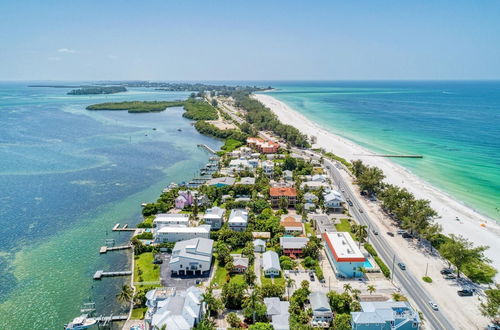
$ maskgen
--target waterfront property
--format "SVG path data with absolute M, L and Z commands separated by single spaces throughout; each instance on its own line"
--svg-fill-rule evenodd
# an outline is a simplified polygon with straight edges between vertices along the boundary
M 220 178 L 215 178 L 211 179 L 206 182 L 206 185 L 218 187 L 231 186 L 235 184 L 236 179 L 232 177 L 218 177 Z
M 198 288 L 193 286 L 184 291 L 180 291 L 165 298 L 155 299 L 154 290 L 150 291 L 146 294 L 148 310 L 145 316 L 145 321 L 149 328 L 161 329 L 162 327 L 167 326 L 169 330 L 189 330 L 199 323 L 203 316 L 204 304 L 202 298 L 202 291 Z
M 238 159 L 234 159 L 230 161 L 229 165 L 229 169 L 234 173 L 238 173 L 242 171 L 249 170 L 253 169 L 253 166 L 249 164 L 248 160 L 244 158 L 240 158 Z
M 248 214 L 246 210 L 242 209 L 233 209 L 230 214 L 228 222 L 229 228 L 236 231 L 243 231 L 246 229 L 248 220 Z
M 210 234 L 210 225 L 202 225 L 195 227 L 176 227 L 170 226 L 161 228 L 154 231 L 154 238 L 157 243 L 176 242 L 178 241 L 201 237 L 202 238 L 209 238 Z
M 361 312 L 351 312 L 352 321 L 351 322 L 353 330 L 390 330 L 394 329 L 409 330 L 419 329 L 421 322 L 419 315 L 411 306 L 408 302 L 384 301 L 386 302 L 361 302 Z
M 324 202 L 325 208 L 335 212 L 342 212 L 343 208 L 342 203 L 344 203 L 344 200 L 342 196 L 339 192 L 334 190 L 330 190 L 330 191 L 324 194 Z
M 323 232 L 322 237 L 326 244 L 326 254 L 332 266 L 340 276 L 349 278 L 352 277 L 360 277 L 364 275 L 360 270 L 366 266 L 367 259 L 362 253 L 356 243 L 348 232 Z
M 332 311 L 330 307 L 329 300 L 324 292 L 313 292 L 309 295 L 309 299 L 313 315 L 311 322 L 312 326 L 328 327 L 333 319 L 333 315 Z
M 288 256 L 294 259 L 303 255 L 303 250 L 307 244 L 309 240 L 309 239 L 305 237 L 280 237 L 280 246 L 282 250 L 283 255 L 284 255 Z
M 218 207 L 213 207 L 211 208 L 206 210 L 205 215 L 204 213 L 203 219 L 205 223 L 206 224 L 211 226 L 211 229 L 220 229 L 222 225 L 224 216 L 226 210 L 222 208 Z
M 282 301 L 277 297 L 270 297 L 268 298 L 264 298 L 264 303 L 266 306 L 266 315 L 271 323 L 274 330 L 290 330 L 289 321 L 289 309 L 290 303 L 287 301 Z
M 265 140 L 260 138 L 253 137 L 249 137 L 248 139 L 247 137 L 247 144 L 251 147 L 255 148 L 256 149 L 260 152 L 266 154 L 270 154 L 278 152 L 279 148 L 279 144 L 275 142 L 269 140 Z
M 281 218 L 280 224 L 285 230 L 285 234 L 294 235 L 299 235 L 303 234 L 303 225 L 301 221 L 301 216 L 285 215 L 284 214 Z
M 182 226 L 187 227 L 189 224 L 189 215 L 187 214 L 175 214 L 161 213 L 156 215 L 153 221 L 153 225 L 157 230 L 168 226 Z
M 253 241 L 254 251 L 255 252 L 265 252 L 266 248 L 266 242 L 264 240 L 260 239 L 256 239 Z
M 281 271 L 281 265 L 280 267 L 279 257 L 277 253 L 273 251 L 267 251 L 263 253 L 262 262 L 262 268 L 264 272 L 265 276 L 279 276 Z
M 172 251 L 172 255 L 169 264 L 172 274 L 181 275 L 193 274 L 196 275 L 201 275 L 209 271 L 211 266 L 213 250 L 213 240 L 206 238 L 196 238 L 177 242 Z
M 291 187 L 271 187 L 269 193 L 272 207 L 276 207 L 280 206 L 280 199 L 283 199 L 287 201 L 288 207 L 295 207 L 295 205 L 297 201 L 297 192 L 295 188 Z

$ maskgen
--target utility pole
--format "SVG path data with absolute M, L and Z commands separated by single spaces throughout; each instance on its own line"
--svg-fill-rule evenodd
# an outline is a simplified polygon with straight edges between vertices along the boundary
M 391 279 L 391 283 L 394 284 L 393 280 L 394 278 L 395 261 L 395 253 L 393 257 L 392 270 Z
M 425 277 L 427 277 L 428 269 L 428 262 L 426 265 Z

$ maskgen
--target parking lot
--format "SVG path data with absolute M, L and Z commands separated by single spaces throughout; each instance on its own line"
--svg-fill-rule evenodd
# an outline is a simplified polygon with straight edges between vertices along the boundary
M 334 221 L 326 214 L 310 214 L 309 216 L 314 222 L 318 232 L 321 234 L 325 232 L 332 232 L 336 231 L 335 224 L 334 226 Z
M 209 274 L 203 275 L 184 275 L 178 276 L 176 275 L 172 276 L 169 265 L 171 255 L 167 253 L 162 253 L 162 258 L 163 262 L 160 268 L 161 269 L 160 274 L 161 285 L 169 287 L 176 287 L 177 290 L 185 290 L 191 286 L 195 286 L 199 281 L 204 281 L 209 278 Z

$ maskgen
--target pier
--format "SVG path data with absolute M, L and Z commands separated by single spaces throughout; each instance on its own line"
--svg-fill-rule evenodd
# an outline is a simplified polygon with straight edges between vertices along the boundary
M 110 247 L 106 246 L 102 246 L 99 251 L 100 254 L 104 254 L 108 252 L 109 251 L 120 250 L 129 249 L 133 246 L 129 245 L 125 245 L 121 246 L 116 246 Z
M 107 277 L 124 276 L 128 276 L 132 275 L 132 271 L 121 271 L 109 272 L 105 272 L 102 270 L 97 270 L 93 277 L 94 280 L 99 280 L 103 277 Z
M 382 154 L 358 154 L 355 156 L 369 156 L 376 157 L 401 158 L 423 158 L 423 155 L 400 155 Z
M 205 149 L 211 153 L 214 154 L 216 154 L 216 151 L 212 149 L 212 148 L 205 144 L 199 144 L 196 146 L 201 147 Z
M 128 227 L 128 224 L 126 224 L 122 227 L 121 228 L 119 223 L 118 223 L 113 227 L 112 231 L 134 231 L 138 228 L 134 228 Z

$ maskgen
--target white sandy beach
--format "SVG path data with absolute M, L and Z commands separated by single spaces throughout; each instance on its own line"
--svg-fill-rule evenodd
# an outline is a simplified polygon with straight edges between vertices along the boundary
M 385 158 L 379 157 L 370 157 L 358 156 L 362 154 L 372 154 L 374 153 L 346 139 L 329 132 L 285 104 L 269 95 L 263 94 L 258 94 L 254 96 L 273 111 L 282 122 L 296 127 L 305 134 L 317 136 L 317 142 L 314 146 L 330 151 L 348 160 L 362 159 L 364 163 L 381 168 L 386 176 L 386 182 L 406 188 L 413 193 L 416 197 L 430 200 L 433 208 L 438 212 L 440 217 L 436 221 L 442 225 L 444 234 L 452 234 L 461 235 L 469 239 L 476 245 L 486 245 L 490 247 L 486 252 L 487 257 L 491 259 L 494 267 L 500 270 L 500 225 L 493 220 L 482 215 L 449 196 L 402 167 Z M 500 280 L 500 275 L 497 273 L 496 281 Z M 460 218 L 458 222 L 455 217 Z

